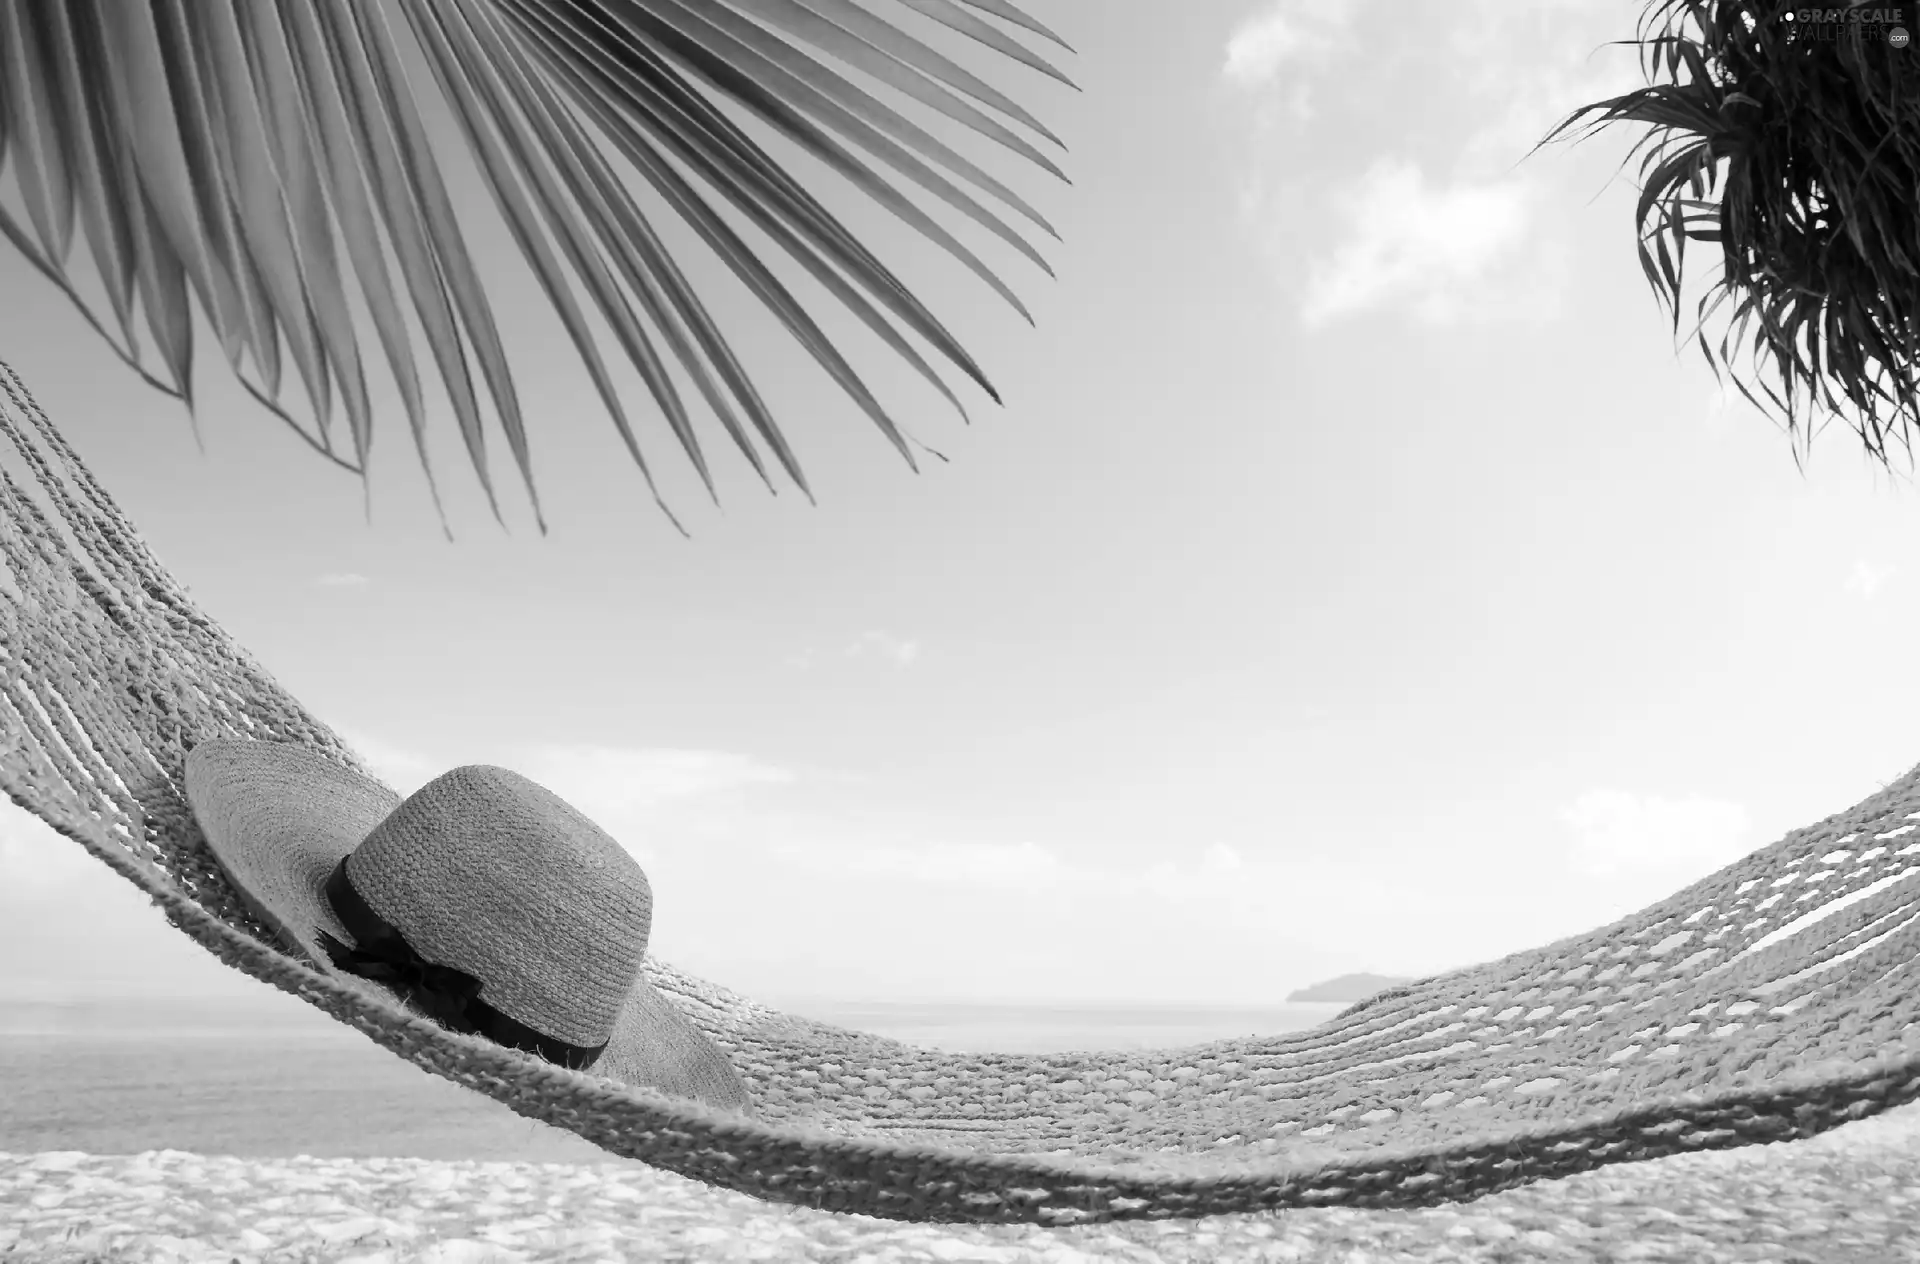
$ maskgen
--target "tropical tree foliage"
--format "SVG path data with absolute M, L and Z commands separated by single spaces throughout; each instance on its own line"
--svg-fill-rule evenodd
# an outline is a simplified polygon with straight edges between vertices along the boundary
M 1648 87 L 1578 109 L 1545 139 L 1554 140 L 1584 116 L 1599 114 L 1588 131 L 1616 122 L 1647 123 L 1661 144 L 1645 156 L 1637 214 L 1641 265 L 1662 304 L 1672 304 L 1676 335 L 1687 240 L 1719 245 L 1722 277 L 1701 301 L 1694 335 L 1718 378 L 1723 365 L 1747 400 L 1766 410 L 1733 369 L 1728 338 L 1715 355 L 1704 334 L 1705 321 L 1731 296 L 1737 301 L 1729 323 L 1741 337 L 1753 324 L 1753 359 L 1770 356 L 1786 396 L 1761 383 L 1792 441 L 1818 432 L 1799 425 L 1800 405 L 1846 419 L 1883 466 L 1890 432 L 1911 452 L 1911 428 L 1920 415 L 1914 382 L 1920 318 L 1920 44 L 1891 39 L 1895 6 L 1872 0 L 1816 28 L 1805 22 L 1809 9 L 1779 0 L 1657 0 L 1641 26 L 1641 45 Z M 1905 31 L 1920 39 L 1908 4 Z
M 913 464 L 907 439 L 839 350 L 721 208 L 774 244 L 956 406 L 961 403 L 909 335 L 999 400 L 983 371 L 923 304 L 722 107 L 741 109 L 959 261 L 1025 316 L 1015 294 L 978 256 L 867 159 L 1046 268 L 1025 232 L 1052 227 L 1012 189 L 832 64 L 848 69 L 1064 179 L 1060 169 L 1019 130 L 1059 144 L 1022 106 L 910 31 L 852 0 L 0 0 L 0 168 L 15 171 L 27 224 L 0 210 L 0 232 L 73 301 L 132 368 L 192 408 L 193 308 L 197 305 L 246 389 L 328 460 L 365 475 L 373 428 L 364 356 L 345 281 L 355 279 L 427 466 L 424 392 L 404 308 L 411 307 L 496 518 L 473 362 L 540 518 L 519 394 L 435 151 L 413 66 L 423 64 L 650 489 L 654 479 L 572 283 L 582 286 L 712 495 L 711 468 L 670 365 L 675 364 L 770 489 L 774 485 L 755 437 L 804 492 L 808 484 L 768 405 L 621 174 L 635 170 Z M 880 0 L 933 35 L 937 26 L 1064 83 L 1064 76 L 1010 33 L 1063 41 L 1006 0 Z M 75 235 L 84 237 L 111 312 L 103 321 L 73 285 Z M 282 407 L 283 345 L 313 409 L 311 431 Z M 346 415 L 345 439 L 334 436 L 335 399 Z M 141 326 L 159 361 L 149 369 L 141 349 Z

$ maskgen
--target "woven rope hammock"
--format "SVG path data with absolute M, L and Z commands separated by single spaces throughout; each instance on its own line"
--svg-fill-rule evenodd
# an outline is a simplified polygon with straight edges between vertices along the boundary
M 180 790 L 185 751 L 214 735 L 300 743 L 363 773 L 365 766 L 188 600 L 5 366 L 0 364 L 1 649 L 5 662 L 0 780 L 9 796 L 149 894 L 169 922 L 231 967 L 299 996 L 416 1065 L 625 1157 L 768 1199 L 900 1219 L 1070 1224 L 1130 1217 L 1194 1216 L 1310 1205 L 1405 1207 L 1462 1199 L 1614 1162 L 1810 1135 L 1920 1097 L 1919 769 L 1851 810 L 1799 831 L 1641 912 L 1591 933 L 1390 991 L 1313 1030 L 1163 1051 L 1032 1056 L 944 1054 L 787 1015 L 648 959 L 647 977 L 733 1060 L 754 1101 L 751 1118 L 617 1084 L 446 1029 L 284 954 L 237 900 L 209 855 Z M 1823 918 L 1836 899 L 1871 892 Z

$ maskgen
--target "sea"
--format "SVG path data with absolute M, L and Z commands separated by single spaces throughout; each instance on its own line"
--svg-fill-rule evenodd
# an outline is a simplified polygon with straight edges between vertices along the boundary
M 416 1068 L 303 1002 L 275 994 L 270 1005 L 221 999 L 0 1000 L 0 1153 L 79 1152 L 129 1154 L 162 1149 L 263 1159 L 393 1157 L 456 1160 L 605 1164 L 626 1162 L 569 1133 L 515 1114 L 497 1102 Z M 1226 1038 L 1302 1030 L 1334 1018 L 1342 1004 L 1289 1004 L 1252 1008 L 857 1002 L 801 999 L 782 1002 L 783 1009 L 828 1023 L 952 1052 L 1060 1052 L 1077 1050 L 1174 1048 Z

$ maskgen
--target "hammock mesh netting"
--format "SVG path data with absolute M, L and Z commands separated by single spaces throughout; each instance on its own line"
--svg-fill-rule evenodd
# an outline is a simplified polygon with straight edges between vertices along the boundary
M 900 1219 L 1071 1224 L 1127 1217 L 1195 1216 L 1299 1206 L 1406 1207 L 1463 1199 L 1608 1163 L 1811 1135 L 1920 1097 L 1919 768 L 1850 810 L 1798 831 L 1645 910 L 1577 937 L 1391 990 L 1312 1030 L 1166 1050 L 1017 1056 L 941 1053 L 780 1013 L 648 958 L 647 977 L 732 1059 L 753 1100 L 751 1114 L 733 1114 L 576 1072 L 438 1026 L 372 989 L 284 953 L 235 896 L 208 852 L 182 794 L 183 756 L 199 740 L 220 736 L 298 743 L 364 773 L 365 766 L 187 598 L 10 372 L 0 364 L 1 648 L 5 662 L 0 778 L 9 797 L 146 892 L 171 924 L 233 968 L 299 996 L 407 1061 L 622 1156 L 763 1198 Z

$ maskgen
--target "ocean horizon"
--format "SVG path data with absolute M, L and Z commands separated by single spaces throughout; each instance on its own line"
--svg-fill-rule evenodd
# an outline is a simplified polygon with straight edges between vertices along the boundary
M 584 1163 L 626 1163 L 576 1136 L 515 1114 L 499 1103 L 421 1070 L 301 1001 L 276 994 L 256 1000 L 146 997 L 64 999 L 0 997 L 0 1152 L 27 1153 L 61 1150 L 120 1155 L 165 1149 L 253 1158 L 397 1157 L 448 1160 Z M 1216 1040 L 1308 1029 L 1337 1015 L 1341 1003 L 1297 1003 L 1262 1007 L 811 1000 L 786 1001 L 781 1007 L 819 1021 L 953 1052 L 1027 1053 L 1184 1047 Z

